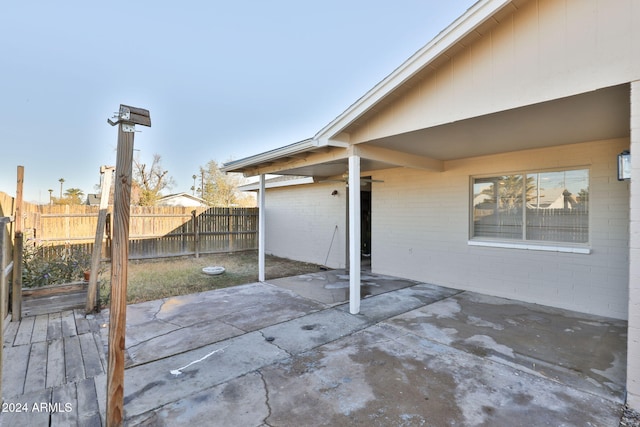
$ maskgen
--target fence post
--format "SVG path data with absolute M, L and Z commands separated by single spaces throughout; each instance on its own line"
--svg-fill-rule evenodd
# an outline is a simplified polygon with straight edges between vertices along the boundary
M 151 125 L 149 111 L 121 105 L 117 122 L 108 121 L 113 125 L 119 124 L 117 151 L 115 196 L 114 203 L 114 233 L 111 269 L 111 297 L 108 348 L 107 392 L 106 423 L 108 427 L 122 426 L 124 415 L 124 362 L 126 319 L 126 299 L 128 264 L 130 203 L 135 124 Z
M 12 310 L 12 321 L 21 321 L 22 296 L 22 272 L 23 250 L 22 214 L 24 171 L 24 166 L 17 166 L 17 187 L 15 203 L 15 227 L 13 277 Z
M 234 226 L 234 222 L 235 218 L 233 218 L 234 213 L 234 208 L 226 208 L 227 216 L 227 230 L 229 234 L 229 251 L 232 252 L 234 251 L 234 237 L 235 237 L 233 232 Z
M 11 220 L 8 218 L 0 218 L 0 400 L 2 400 L 2 381 L 4 336 L 5 319 L 7 311 L 7 294 L 6 292 L 7 282 L 6 278 L 9 273 L 5 270 L 7 267 L 7 261 L 5 256 L 8 251 L 6 250 L 5 241 L 7 237 L 6 226 Z
M 7 231 L 7 225 L 12 221 L 11 218 L 4 217 L 0 219 L 0 293 L 0 321 L 4 322 L 4 318 L 8 315 L 8 282 L 7 278 L 12 266 L 8 261 L 9 257 L 8 256 L 9 252 L 7 242 L 9 233 Z M 4 327 L 0 328 L 2 333 Z
M 192 210 L 192 220 L 194 232 L 194 248 L 195 258 L 199 258 L 200 245 L 199 238 L 199 231 L 198 216 L 196 210 Z
M 99 302 L 98 274 L 102 252 L 102 244 L 105 228 L 110 190 L 114 167 L 101 166 L 100 171 L 103 176 L 99 211 L 94 242 L 89 280 L 85 310 L 87 314 L 95 310 Z

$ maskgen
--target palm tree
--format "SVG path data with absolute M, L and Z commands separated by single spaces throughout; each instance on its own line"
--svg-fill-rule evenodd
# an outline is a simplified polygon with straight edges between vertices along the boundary
M 60 199 L 62 199 L 62 197 L 63 183 L 65 182 L 64 178 L 60 178 L 58 181 L 60 182 Z
M 81 199 L 84 194 L 84 193 L 81 189 L 77 188 L 70 188 L 65 191 L 65 196 L 71 200 L 72 204 L 81 204 Z

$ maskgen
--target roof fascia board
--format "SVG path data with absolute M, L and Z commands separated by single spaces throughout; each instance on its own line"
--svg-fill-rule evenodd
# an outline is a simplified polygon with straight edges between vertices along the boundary
M 450 48 L 456 44 L 506 6 L 513 0 L 480 0 L 472 6 L 461 16 L 440 33 L 430 42 L 418 51 L 335 119 L 319 131 L 313 138 L 322 141 L 327 141 L 344 131 L 346 127 L 370 109 L 382 99 L 431 63 Z
M 315 139 L 307 139 L 302 141 L 262 153 L 235 161 L 224 163 L 220 169 L 223 173 L 245 170 L 243 169 L 258 167 L 259 164 L 272 162 L 276 160 L 297 155 L 323 147 L 330 147 L 345 148 L 349 147 L 349 143 L 331 140 L 333 141 L 326 140 L 322 141 Z
M 302 141 L 252 156 L 223 164 L 223 167 L 219 169 L 223 172 L 231 172 L 240 170 L 261 163 L 272 161 L 279 158 L 291 156 L 303 152 L 320 147 L 319 141 L 312 139 L 307 139 Z
M 245 176 L 252 176 L 264 174 L 279 174 L 279 173 L 290 169 L 294 169 L 306 166 L 311 166 L 328 162 L 347 158 L 349 154 L 347 150 L 341 148 L 343 147 L 332 147 L 324 151 L 310 154 L 304 158 L 296 158 L 283 162 L 275 163 L 265 162 L 261 164 L 256 163 L 251 167 L 245 168 Z

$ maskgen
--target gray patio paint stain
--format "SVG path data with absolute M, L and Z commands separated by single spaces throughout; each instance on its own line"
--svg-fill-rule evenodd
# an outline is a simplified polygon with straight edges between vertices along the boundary
M 587 314 L 569 312 L 531 304 L 517 303 L 504 299 L 487 297 L 469 292 L 465 292 L 389 320 L 391 324 L 404 328 L 423 337 L 503 363 L 521 365 L 528 372 L 591 389 L 593 393 L 622 401 L 624 397 L 623 381 L 626 363 L 626 354 L 609 352 L 609 348 L 624 348 L 626 329 L 623 322 L 612 321 L 604 323 Z M 587 356 L 583 365 L 575 365 L 574 351 Z M 572 345 L 568 345 L 564 334 L 570 334 Z M 520 333 L 510 333 L 516 330 Z

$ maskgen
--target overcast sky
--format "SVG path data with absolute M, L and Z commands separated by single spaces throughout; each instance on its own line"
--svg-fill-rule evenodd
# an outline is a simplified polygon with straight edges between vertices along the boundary
M 291 0 L 181 1 L 93 1 L 81 0 L 41 1 L 24 0 L 4 2 L 0 16 L 0 190 L 15 196 L 17 165 L 25 165 L 25 200 L 46 203 L 51 189 L 59 196 L 60 178 L 64 178 L 64 188 L 76 187 L 87 193 L 95 192 L 100 165 L 115 165 L 117 130 L 105 121 L 123 104 L 150 110 L 152 128 L 139 127 L 134 142 L 141 160 L 149 162 L 156 152 L 177 184 L 171 192 L 191 191 L 192 175 L 211 159 L 223 163 L 306 139 L 330 122 L 474 4 L 476 0 L 337 0 L 309 1 Z

